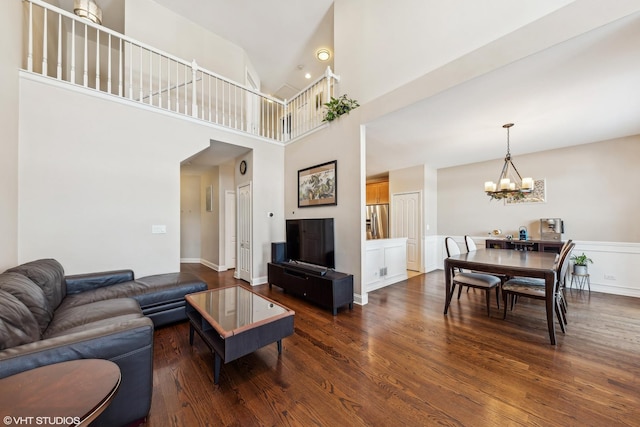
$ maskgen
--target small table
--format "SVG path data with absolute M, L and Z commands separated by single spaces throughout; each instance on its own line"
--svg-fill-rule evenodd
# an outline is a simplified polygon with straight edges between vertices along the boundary
M 574 281 L 576 284 L 577 289 L 582 290 L 583 290 L 585 285 L 588 287 L 588 291 L 590 292 L 590 275 L 588 274 L 578 274 L 571 272 L 572 275 L 570 287 L 573 288 Z
M 119 367 L 111 361 L 95 359 L 80 359 L 43 366 L 0 379 L 0 412 L 6 424 L 57 425 L 86 426 L 105 410 L 116 394 L 121 382 L 121 375 Z
M 279 355 L 282 349 L 282 338 L 293 334 L 294 312 L 278 303 L 238 285 L 233 286 L 186 295 L 186 312 L 190 322 L 190 330 L 189 343 L 193 344 L 194 332 L 197 332 L 214 354 L 214 383 L 218 385 L 221 362 L 227 363 L 276 341 Z

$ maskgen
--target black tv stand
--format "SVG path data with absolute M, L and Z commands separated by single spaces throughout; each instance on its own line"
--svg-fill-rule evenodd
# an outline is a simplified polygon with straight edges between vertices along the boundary
M 333 315 L 337 315 L 337 308 L 348 304 L 351 310 L 353 306 L 353 275 L 334 271 L 326 268 L 292 262 L 268 263 L 268 280 L 270 288 L 275 285 L 292 294 L 306 299 L 316 304 L 332 309 Z

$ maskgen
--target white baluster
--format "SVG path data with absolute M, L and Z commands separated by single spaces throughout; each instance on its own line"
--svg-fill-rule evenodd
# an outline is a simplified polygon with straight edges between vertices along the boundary
M 88 86 L 88 28 L 87 24 L 84 24 L 84 50 L 83 73 L 83 86 L 86 87 Z
M 43 23 L 43 38 L 42 61 L 42 67 L 41 74 L 46 76 L 48 73 L 48 48 L 47 39 L 48 31 L 47 18 L 47 14 L 48 10 L 44 8 L 43 18 L 44 22 Z
M 100 34 L 99 36 L 100 32 L 97 28 L 96 31 L 96 83 L 96 87 L 95 85 L 96 90 L 100 90 Z
M 123 84 L 124 86 L 123 77 L 123 56 L 122 58 L 123 52 L 123 45 L 122 41 L 124 41 L 120 38 L 119 37 L 118 59 L 118 94 L 121 98 L 123 95 Z
M 58 80 L 62 80 L 62 16 L 60 13 L 58 16 L 58 27 L 57 50 L 57 71 L 56 75 Z
M 33 71 L 33 4 L 29 2 L 29 19 L 28 40 L 28 44 L 27 65 L 27 70 L 31 72 Z
M 139 80 L 138 84 L 139 90 L 139 102 L 144 102 L 143 99 L 143 50 L 142 46 L 139 46 Z
M 196 62 L 194 58 L 191 63 L 192 77 L 192 117 L 198 117 L 197 93 L 197 71 L 198 67 Z
M 111 50 L 112 42 L 112 38 L 111 34 L 108 34 L 108 49 L 107 56 L 108 54 L 107 63 L 107 71 L 108 75 L 107 80 L 107 92 L 111 94 L 112 82 L 112 73 L 111 69 L 112 57 Z
M 76 71 L 75 62 L 75 46 L 76 34 L 75 27 L 76 21 L 72 19 L 72 24 L 71 47 L 71 57 L 70 78 L 70 82 L 73 84 L 77 83 L 76 82 L 75 75 Z

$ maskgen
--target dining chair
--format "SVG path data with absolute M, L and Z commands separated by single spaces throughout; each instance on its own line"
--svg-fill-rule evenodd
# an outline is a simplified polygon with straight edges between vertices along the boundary
M 569 267 L 566 268 L 562 276 L 558 278 L 559 280 L 559 287 L 558 294 L 560 298 L 560 307 L 562 308 L 565 320 L 566 320 L 566 313 L 568 309 L 568 305 L 566 301 L 566 286 L 568 273 L 567 273 Z M 568 239 L 562 247 L 560 251 L 561 258 L 566 251 L 568 260 L 570 258 L 570 254 L 575 246 L 576 245 L 572 243 L 572 239 Z M 568 266 L 568 261 L 566 265 Z
M 490 290 L 495 288 L 496 294 L 496 298 L 498 309 L 500 308 L 499 299 L 499 285 L 501 282 L 499 278 L 493 275 L 473 272 L 453 271 L 451 295 L 455 290 L 456 284 L 458 287 L 458 299 L 460 298 L 461 290 L 463 286 L 485 290 L 487 313 L 490 317 Z M 447 252 L 447 256 L 450 257 L 461 253 L 460 249 L 456 242 L 450 237 L 445 237 L 445 247 Z
M 466 247 L 468 252 L 477 250 L 477 247 L 475 243 L 471 237 L 467 235 L 465 235 L 464 238 Z
M 523 297 L 542 300 L 546 300 L 546 289 L 544 279 L 525 277 L 516 277 L 507 281 L 502 285 L 503 305 L 503 319 L 506 319 L 508 299 L 511 298 L 511 311 L 514 307 L 513 302 L 515 297 Z M 554 300 L 554 309 L 558 317 L 562 332 L 564 333 L 567 324 L 566 313 L 566 307 L 562 308 L 563 298 L 560 287 L 568 265 L 569 254 L 575 245 L 574 243 L 570 243 L 566 249 L 562 250 L 556 265 L 556 279 L 552 297 Z

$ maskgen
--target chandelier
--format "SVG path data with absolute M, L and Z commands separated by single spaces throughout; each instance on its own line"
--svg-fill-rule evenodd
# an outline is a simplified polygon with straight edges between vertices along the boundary
M 508 123 L 502 126 L 507 129 L 507 150 L 502 171 L 498 179 L 497 183 L 490 181 L 485 182 L 485 193 L 492 199 L 498 199 L 519 200 L 524 198 L 526 194 L 531 193 L 533 189 L 533 178 L 528 177 L 522 178 L 516 168 L 511 159 L 510 149 L 509 130 L 514 124 Z

